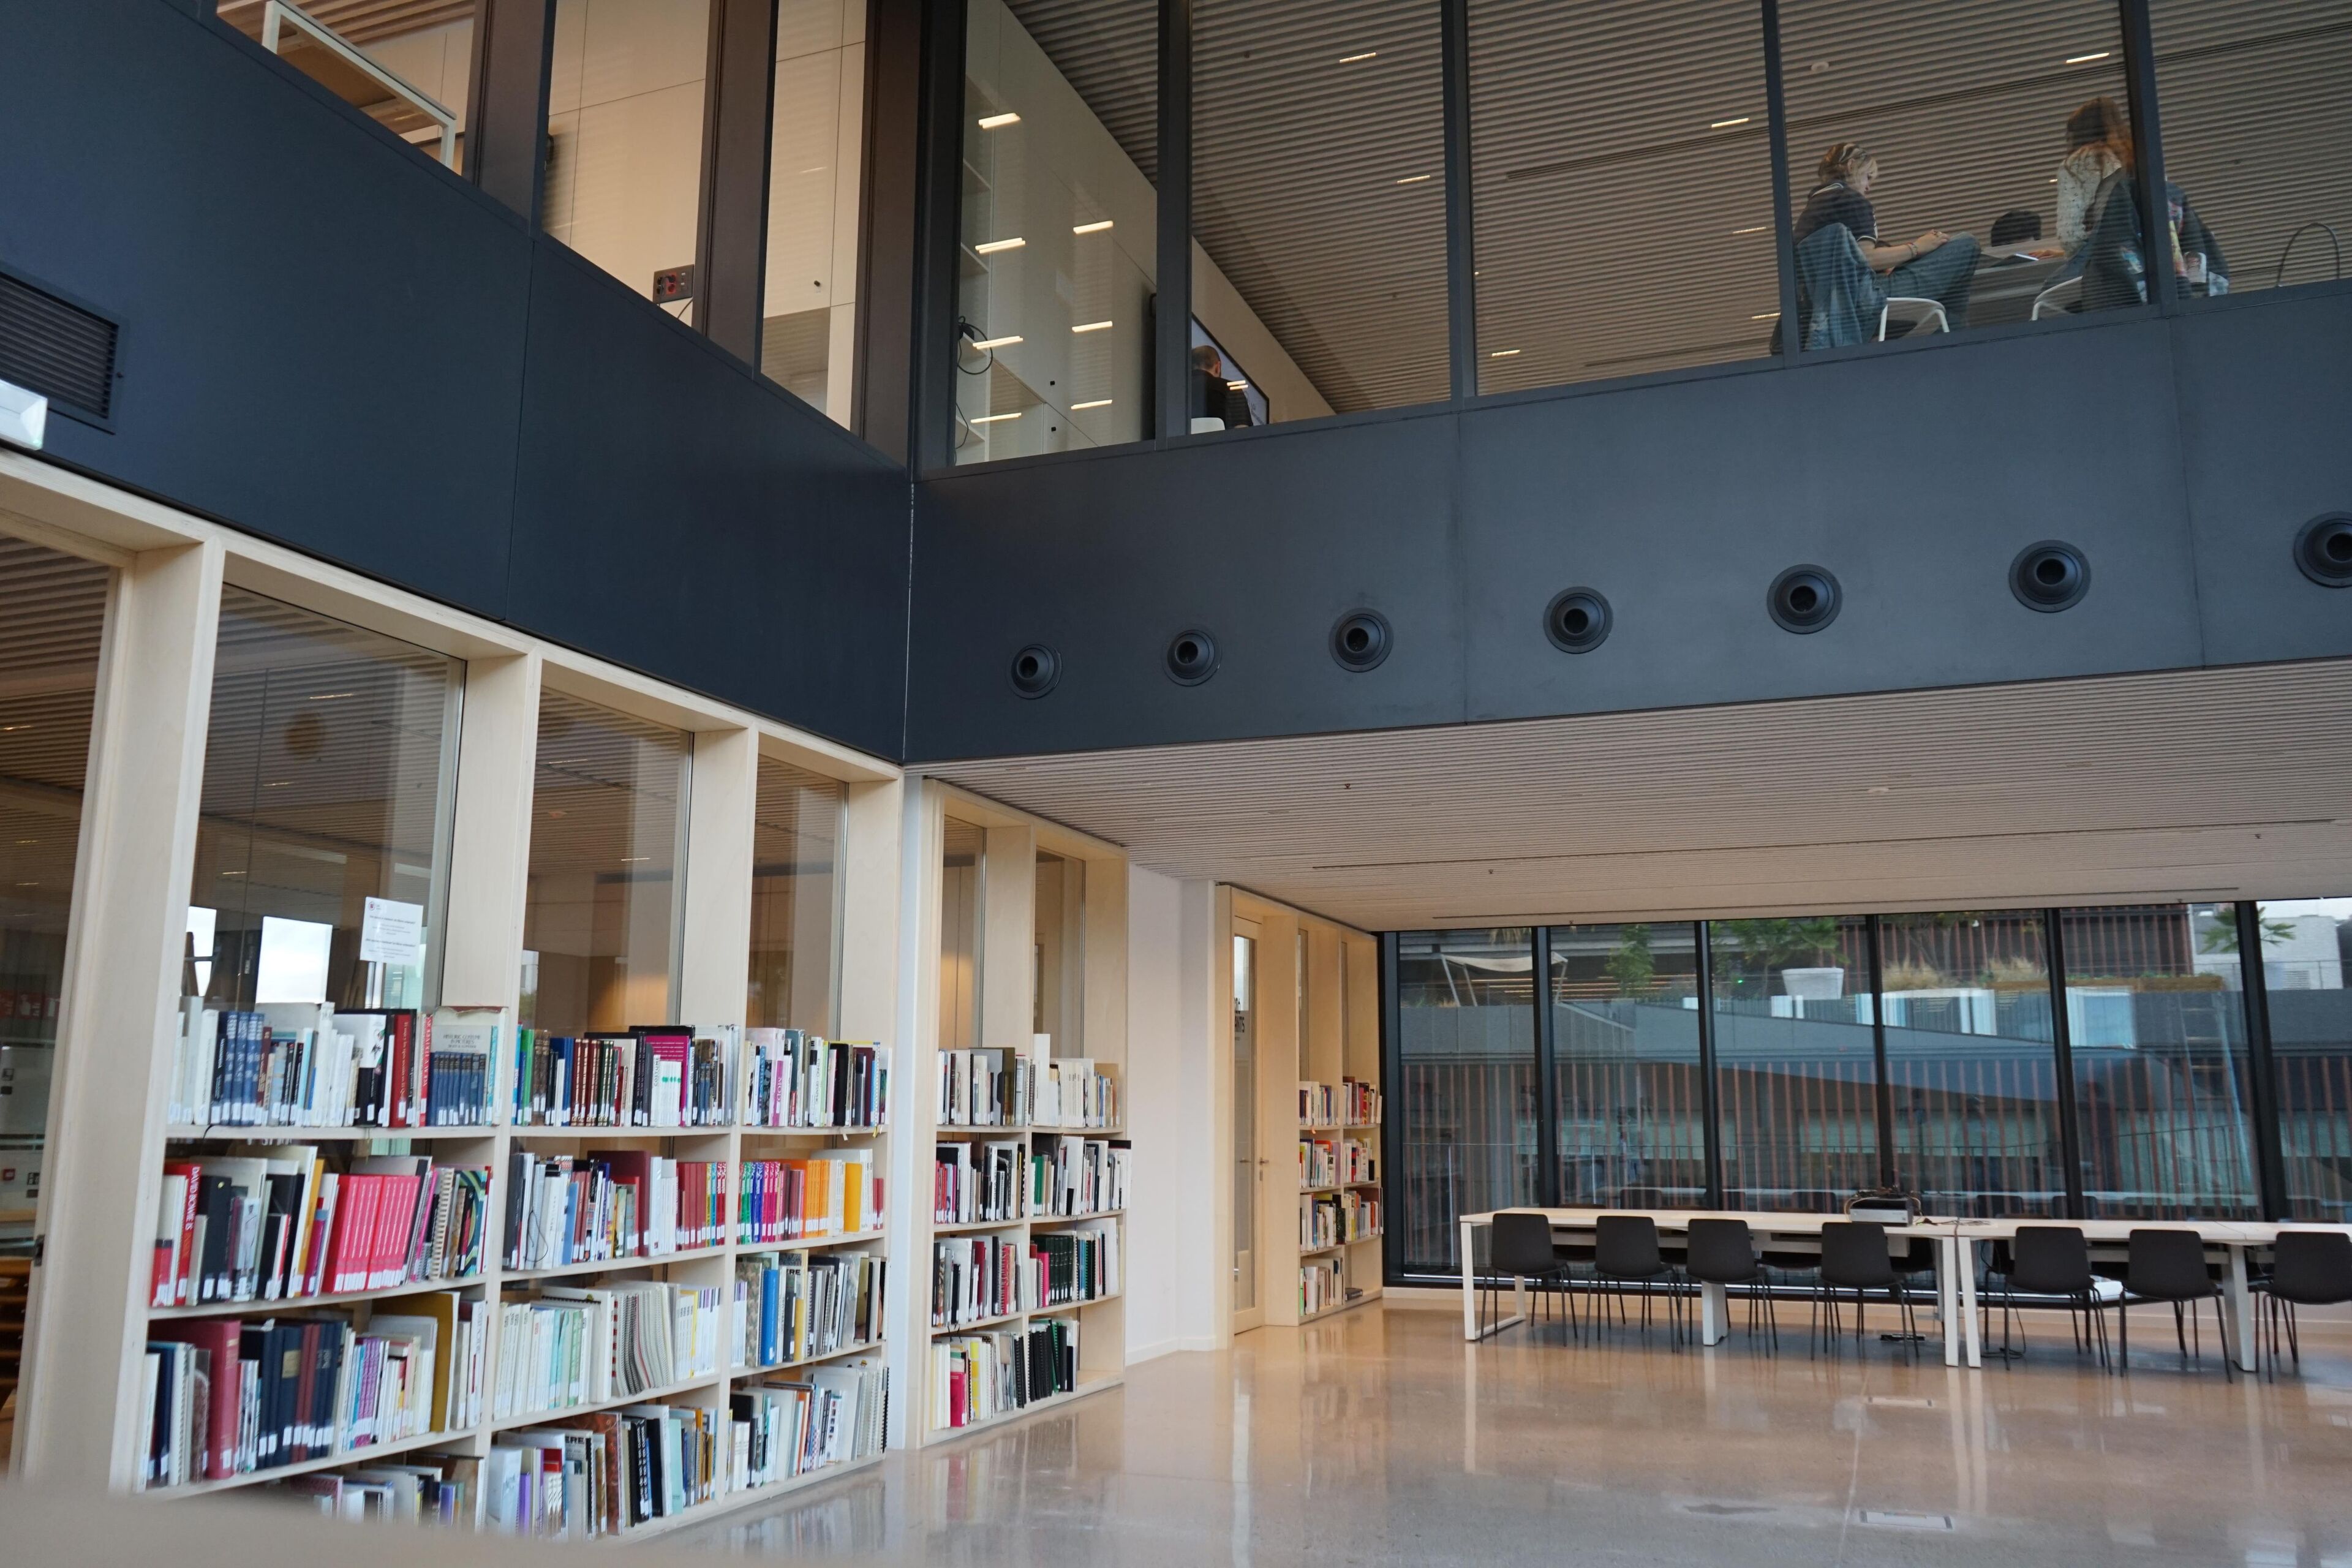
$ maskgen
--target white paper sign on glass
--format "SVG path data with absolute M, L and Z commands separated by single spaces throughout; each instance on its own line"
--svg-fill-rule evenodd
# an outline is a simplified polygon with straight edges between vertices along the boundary
M 362 962 L 381 963 L 399 967 L 413 967 L 421 963 L 423 905 L 371 897 L 365 900 L 359 955 Z

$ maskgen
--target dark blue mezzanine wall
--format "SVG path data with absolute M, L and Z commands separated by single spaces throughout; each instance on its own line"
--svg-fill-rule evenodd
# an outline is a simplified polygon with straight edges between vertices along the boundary
M 908 534 L 905 472 L 810 410 L 294 73 L 173 0 L 0 0 L 0 92 L 10 149 L 0 162 L 0 262 L 121 322 L 121 377 L 111 433 L 53 416 L 47 453 L 74 467 L 380 578 L 887 756 L 900 751 Z

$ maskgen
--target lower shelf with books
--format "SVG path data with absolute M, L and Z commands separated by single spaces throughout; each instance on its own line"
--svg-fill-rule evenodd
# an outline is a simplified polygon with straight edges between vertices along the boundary
M 924 1444 L 931 1445 L 960 1440 L 978 1431 L 1001 1426 L 1124 1384 L 1123 1373 L 1113 1373 L 1096 1375 L 1082 1375 L 1075 1388 L 1059 1392 L 1031 1403 L 974 1418 L 959 1426 L 936 1428 L 925 1434 Z
M 390 1443 L 371 1445 L 299 1462 L 237 1475 L 227 1479 L 194 1481 L 168 1488 L 152 1489 L 142 1494 L 146 1497 L 173 1500 L 239 1489 L 247 1489 L 345 1466 L 366 1464 L 438 1447 L 466 1445 L 473 1440 L 481 1428 L 467 1428 L 425 1434 Z
M 879 1450 L 854 1458 L 829 1464 L 807 1472 L 728 1493 L 669 1517 L 653 1520 L 633 1526 L 613 1539 L 625 1543 L 698 1525 L 719 1516 L 752 1507 L 791 1492 L 850 1475 L 879 1464 L 886 1456 Z

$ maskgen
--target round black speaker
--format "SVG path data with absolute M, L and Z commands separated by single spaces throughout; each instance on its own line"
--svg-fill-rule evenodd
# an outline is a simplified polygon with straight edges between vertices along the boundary
M 2084 598 L 2090 584 L 2090 570 L 2086 557 L 2077 547 L 2061 541 L 2045 541 L 2028 546 L 2013 559 L 2008 578 L 2013 595 L 2027 609 L 2053 614 L 2072 607 Z
M 1181 631 L 1171 639 L 1164 657 L 1164 668 L 1170 679 L 1181 685 L 1196 686 L 1206 681 L 1218 671 L 1219 658 L 1214 639 L 1205 631 L 1195 628 Z
M 2315 518 L 2301 529 L 2294 542 L 2294 558 L 2299 570 L 2315 584 L 2336 588 L 2352 586 L 2352 513 L 2335 512 Z
M 1586 653 L 1600 646 L 1608 637 L 1614 618 L 1607 599 L 1597 591 L 1587 587 L 1571 587 L 1557 595 L 1547 606 L 1544 621 L 1547 637 L 1559 650 L 1573 654 Z
M 1061 672 L 1061 661 L 1055 650 L 1042 645 L 1029 645 L 1014 655 L 1009 668 L 1009 678 L 1016 695 L 1032 700 L 1045 696 L 1055 689 Z
M 1342 668 L 1360 673 L 1375 668 L 1384 661 L 1391 650 L 1391 634 L 1388 621 L 1377 612 L 1366 609 L 1351 612 L 1340 617 L 1333 626 L 1329 639 L 1330 654 Z
M 1818 565 L 1801 564 L 1789 568 L 1774 579 L 1768 592 L 1768 609 L 1773 620 L 1785 630 L 1800 635 L 1814 633 L 1829 626 L 1836 617 L 1842 605 L 1842 591 L 1834 574 Z

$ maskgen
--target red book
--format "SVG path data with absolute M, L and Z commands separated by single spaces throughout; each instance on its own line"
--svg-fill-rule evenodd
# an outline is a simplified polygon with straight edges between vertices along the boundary
M 416 1081 L 411 1107 L 411 1125 L 423 1125 L 426 1120 L 425 1111 L 430 1102 L 431 1051 L 431 1021 L 428 1016 L 420 1011 L 402 1016 L 409 1026 Z
M 389 1121 L 392 1126 L 400 1127 L 410 1125 L 411 1042 L 407 1015 L 394 1013 L 386 1018 L 387 1031 L 391 1039 L 389 1054 L 391 1059 Z
M 163 1322 L 151 1326 L 149 1338 L 189 1344 L 210 1353 L 211 1391 L 206 1431 L 204 1435 L 203 1479 L 226 1479 L 234 1475 L 241 1400 L 239 1349 L 243 1324 L 236 1319 Z
M 200 1201 L 201 1168 L 197 1162 L 166 1161 L 163 1172 L 167 1176 L 186 1176 L 185 1194 L 179 1220 L 180 1240 L 177 1251 L 176 1277 L 170 1280 L 168 1296 L 160 1285 L 155 1299 L 157 1304 L 188 1304 L 192 1300 L 192 1284 L 194 1277 L 195 1227 Z
M 329 1255 L 326 1293 L 338 1293 L 364 1289 L 367 1239 L 372 1234 L 377 1178 L 346 1173 L 341 1179 Z
M 371 1176 L 377 1200 L 367 1253 L 365 1289 L 380 1289 L 400 1283 L 404 1268 L 402 1258 L 412 1227 L 415 1178 L 391 1174 Z

